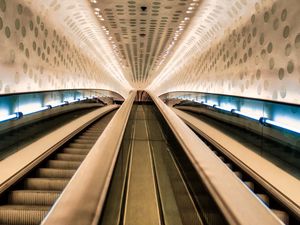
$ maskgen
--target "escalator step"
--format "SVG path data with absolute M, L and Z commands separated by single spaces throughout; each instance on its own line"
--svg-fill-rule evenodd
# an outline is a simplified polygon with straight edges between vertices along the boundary
M 58 191 L 62 191 L 65 187 L 69 181 L 68 179 L 47 178 L 46 178 L 28 178 L 24 180 L 24 188 L 30 190 L 45 190 Z
M 96 141 L 98 136 L 97 137 L 95 136 L 96 137 L 90 136 L 80 136 L 76 139 L 79 140 L 85 140 Z
M 95 140 L 83 139 L 76 139 L 76 141 L 75 139 L 73 143 L 86 144 L 94 144 L 95 142 Z
M 244 184 L 252 191 L 254 191 L 254 183 L 250 181 L 244 181 Z
M 73 161 L 54 160 L 48 160 L 46 164 L 46 167 L 50 168 L 63 169 L 76 169 L 80 166 L 81 162 Z
M 39 168 L 36 173 L 36 176 L 40 178 L 70 178 L 75 174 L 76 170 L 69 170 L 61 169 L 43 168 Z
M 84 132 L 79 136 L 88 136 L 92 137 L 99 136 L 99 133 L 97 132 L 91 132 L 93 133 L 89 132 Z
M 57 160 L 72 161 L 83 161 L 85 157 L 85 155 L 75 154 L 59 153 L 58 154 L 57 153 L 55 157 Z
M 11 191 L 8 196 L 8 204 L 21 205 L 38 205 L 49 206 L 53 205 L 56 200 L 59 196 L 61 192 L 54 191 L 50 191 L 30 190 L 14 190 L 16 191 Z
M 28 206 L 20 205 L 22 206 L 16 205 L 8 205 L 4 206 L 0 206 L 0 222 L 1 224 L 14 225 L 37 225 L 41 223 L 41 222 L 45 217 L 50 209 L 50 207 L 40 206 Z
M 74 143 L 70 143 L 69 146 L 70 147 L 80 148 L 85 149 L 92 149 L 90 148 L 94 145 L 92 144 L 86 144 Z
M 231 171 L 233 169 L 233 165 L 230 163 L 226 163 L 226 165 Z
M 99 136 L 100 134 L 100 132 L 87 132 L 89 131 L 85 132 L 81 135 L 86 135 L 89 136 L 87 135 L 95 136 Z
M 92 130 L 90 129 L 86 131 L 85 130 L 84 134 L 98 134 L 101 133 L 97 130 Z
M 93 126 L 95 127 L 91 127 L 89 130 L 90 132 L 90 130 L 94 131 L 98 131 L 98 132 L 103 130 L 105 127 L 101 126 Z
M 242 179 L 242 177 L 243 177 L 241 172 L 237 171 L 234 171 L 234 173 L 238 178 Z
M 99 135 L 92 135 L 84 134 L 82 135 L 81 135 L 77 138 L 82 139 L 87 139 L 96 141 L 98 139 Z
M 94 132 L 90 133 L 92 132 L 84 132 L 79 136 L 99 136 L 99 134 L 97 131 L 96 133 Z
M 256 194 L 261 201 L 268 206 L 269 206 L 269 201 L 270 203 L 269 197 L 265 194 Z
M 73 154 L 80 154 L 84 155 L 89 154 L 87 153 L 91 150 L 89 149 L 73 148 L 65 148 L 61 151 L 64 153 Z
M 95 127 L 88 127 L 90 128 L 85 131 L 95 131 L 99 132 L 99 127 L 93 126 Z
M 224 156 L 219 156 L 219 159 L 224 162 L 226 161 L 224 160 L 226 160 Z
M 282 221 L 283 221 L 284 224 L 288 225 L 289 223 L 289 217 L 287 213 L 283 211 L 279 210 L 271 209 L 274 214 Z

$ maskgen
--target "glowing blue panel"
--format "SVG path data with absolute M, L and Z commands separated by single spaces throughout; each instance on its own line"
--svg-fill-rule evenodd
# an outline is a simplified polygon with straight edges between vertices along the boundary
M 298 133 L 300 133 L 300 129 L 292 125 L 287 124 L 274 121 L 272 120 L 266 119 L 264 120 L 265 124 L 267 124 L 272 125 L 277 127 L 285 129 Z
M 45 106 L 43 107 L 39 107 L 33 108 L 33 107 L 29 109 L 30 108 L 26 108 L 26 111 L 20 111 L 24 114 L 22 115 L 28 115 L 34 113 L 40 112 L 46 110 L 50 108 L 49 106 Z
M 0 122 L 5 122 L 9 120 L 16 119 L 18 118 L 18 115 L 17 114 L 13 114 L 11 115 L 1 116 L 0 118 Z
M 46 105 L 50 105 L 52 108 L 64 105 L 67 104 L 65 102 L 55 101 L 50 101 L 52 102 L 47 102 Z
M 225 108 L 220 106 L 214 105 L 213 107 L 217 109 L 229 112 L 231 112 L 231 109 L 229 108 Z
M 24 114 L 22 115 L 27 115 L 32 113 L 35 112 L 36 112 L 36 110 L 42 107 L 41 103 L 37 102 L 32 102 L 34 103 L 27 103 L 23 104 L 21 103 L 18 109 L 18 111 L 22 112 Z
M 6 108 L 2 107 L 4 108 L 0 108 L 0 117 L 8 116 L 9 114 L 9 110 L 10 109 Z
M 229 111 L 233 110 L 231 109 L 236 109 L 237 107 L 237 105 L 229 102 L 221 102 L 219 107 L 224 110 Z
M 232 113 L 240 115 L 246 117 L 259 121 L 258 120 L 262 117 L 260 116 L 261 117 L 251 114 L 250 111 L 248 113 L 242 112 L 234 109 L 233 108 Z
M 263 107 L 255 107 L 242 106 L 240 110 L 240 112 L 236 111 L 234 112 L 241 115 L 244 115 L 248 117 L 253 119 L 258 120 L 262 117 L 264 117 L 264 112 Z

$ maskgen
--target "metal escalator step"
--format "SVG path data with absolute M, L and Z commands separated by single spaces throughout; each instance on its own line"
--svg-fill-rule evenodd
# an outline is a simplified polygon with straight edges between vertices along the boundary
M 93 130 L 97 129 L 98 130 L 100 126 L 100 124 L 95 124 L 91 126 L 86 130 Z
M 98 132 L 91 132 L 87 131 L 82 134 L 83 135 L 94 135 L 97 136 L 95 135 L 99 136 L 100 134 L 100 132 L 96 131 Z
M 82 139 L 96 140 L 95 141 L 99 138 L 99 135 L 91 135 L 85 134 L 87 135 L 81 135 L 77 138 Z
M 56 154 L 55 158 L 58 160 L 73 161 L 83 161 L 85 159 L 85 155 L 75 154 L 59 153 L 57 154 Z
M 284 224 L 288 225 L 289 223 L 289 217 L 287 213 L 283 211 L 274 209 L 271 209 L 274 214 L 282 221 L 283 221 Z
M 16 191 L 11 191 L 8 196 L 8 204 L 21 205 L 38 205 L 49 206 L 53 205 L 55 201 L 56 201 L 60 194 L 60 192 L 56 191 L 51 191 L 31 190 L 14 190 Z
M 93 131 L 91 132 L 95 131 L 99 132 L 99 127 L 90 127 L 85 131 L 88 132 L 88 131 L 90 132 Z
M 87 130 L 88 131 L 102 132 L 104 129 L 105 128 L 98 126 L 100 127 L 93 127 Z
M 233 169 L 233 165 L 230 163 L 226 163 L 226 165 L 228 168 L 232 170 Z
M 39 168 L 36 173 L 36 176 L 40 178 L 70 178 L 75 174 L 76 170 L 57 169 L 49 168 Z
M 74 143 L 70 143 L 69 146 L 70 147 L 80 148 L 85 149 L 92 149 L 90 148 L 94 145 L 92 144 L 86 144 Z
M 219 159 L 224 162 L 226 161 L 224 160 L 226 160 L 224 156 L 220 156 Z
M 92 129 L 90 130 L 96 130 L 94 129 L 98 130 L 103 126 L 100 125 L 94 125 L 90 127 L 89 128 L 88 130 Z
M 24 180 L 24 188 L 30 190 L 45 190 L 58 191 L 62 191 L 68 183 L 69 179 L 48 178 L 28 178 Z
M 88 138 L 97 138 L 102 134 L 98 132 L 96 133 L 84 133 L 79 137 Z
M 99 133 L 99 130 L 97 129 L 89 129 L 84 132 L 85 133 Z
M 73 148 L 66 147 L 68 148 L 64 148 L 62 151 L 62 153 L 76 154 L 80 154 L 84 155 L 89 154 L 87 153 L 91 150 L 89 149 Z
M 87 131 L 81 134 L 85 134 L 98 135 L 99 137 L 100 133 L 99 131 Z
M 84 132 L 79 135 L 81 136 L 99 136 L 100 132 Z
M 250 190 L 254 191 L 254 183 L 250 181 L 244 181 L 244 183 Z
M 71 161 L 55 160 L 48 160 L 46 164 L 46 167 L 50 168 L 63 169 L 76 169 L 80 166 L 81 162 L 75 161 Z
M 50 209 L 50 207 L 40 206 L 15 205 L 6 205 L 4 206 L 0 206 L 0 222 L 1 224 L 12 225 L 37 225 L 41 223 L 41 222 L 45 217 Z
M 268 196 L 265 194 L 256 194 L 261 201 L 265 203 L 263 204 L 267 204 L 265 205 L 269 206 L 269 196 Z
M 93 137 L 95 136 L 80 136 L 76 139 L 79 140 L 85 140 L 96 141 L 98 136 Z
M 243 177 L 241 172 L 237 171 L 234 171 L 234 173 L 238 178 L 242 179 L 242 177 Z
M 73 143 L 86 144 L 94 144 L 95 142 L 95 140 L 83 139 L 76 139 L 76 141 L 75 139 Z

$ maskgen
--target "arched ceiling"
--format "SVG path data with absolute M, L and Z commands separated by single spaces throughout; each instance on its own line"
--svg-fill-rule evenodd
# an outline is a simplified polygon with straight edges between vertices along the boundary
M 115 53 L 119 58 L 127 78 L 131 84 L 137 88 L 144 88 L 155 75 L 157 70 L 162 64 L 177 43 L 185 29 L 188 25 L 196 10 L 200 4 L 200 0 L 137 0 L 116 0 L 112 1 L 108 0 L 91 0 L 90 4 L 95 14 L 98 18 L 100 26 L 107 35 L 113 48 Z
M 119 58 L 115 55 L 107 37 L 103 31 L 96 16 L 90 7 L 89 1 L 83 0 L 74 1 L 64 0 L 46 0 L 40 1 L 32 0 L 28 0 L 32 6 L 31 7 L 36 9 L 41 16 L 46 18 L 63 30 L 65 34 L 70 36 L 76 44 L 92 58 L 97 60 L 100 66 L 113 76 L 119 82 L 127 89 L 131 89 L 131 86 L 125 78 L 123 70 L 119 62 Z
M 98 62 L 120 82 L 128 88 L 145 89 L 154 81 L 155 84 L 171 74 L 173 69 L 186 61 L 195 53 L 201 51 L 207 47 L 210 42 L 220 36 L 229 25 L 251 10 L 257 0 L 124 0 L 79 0 L 75 1 L 63 0 L 53 0 L 33 1 L 27 0 L 34 3 L 39 11 L 63 27 L 66 33 L 70 34 L 79 45 L 93 57 L 98 58 Z

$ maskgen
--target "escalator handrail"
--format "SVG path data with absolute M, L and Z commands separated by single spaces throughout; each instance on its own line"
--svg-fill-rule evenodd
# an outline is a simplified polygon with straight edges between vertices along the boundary
M 63 192 L 42 223 L 44 225 L 55 225 L 60 224 L 71 225 L 94 225 L 98 224 L 112 175 L 114 167 L 126 126 L 136 93 L 132 91 L 103 132 L 79 168 L 66 187 Z

